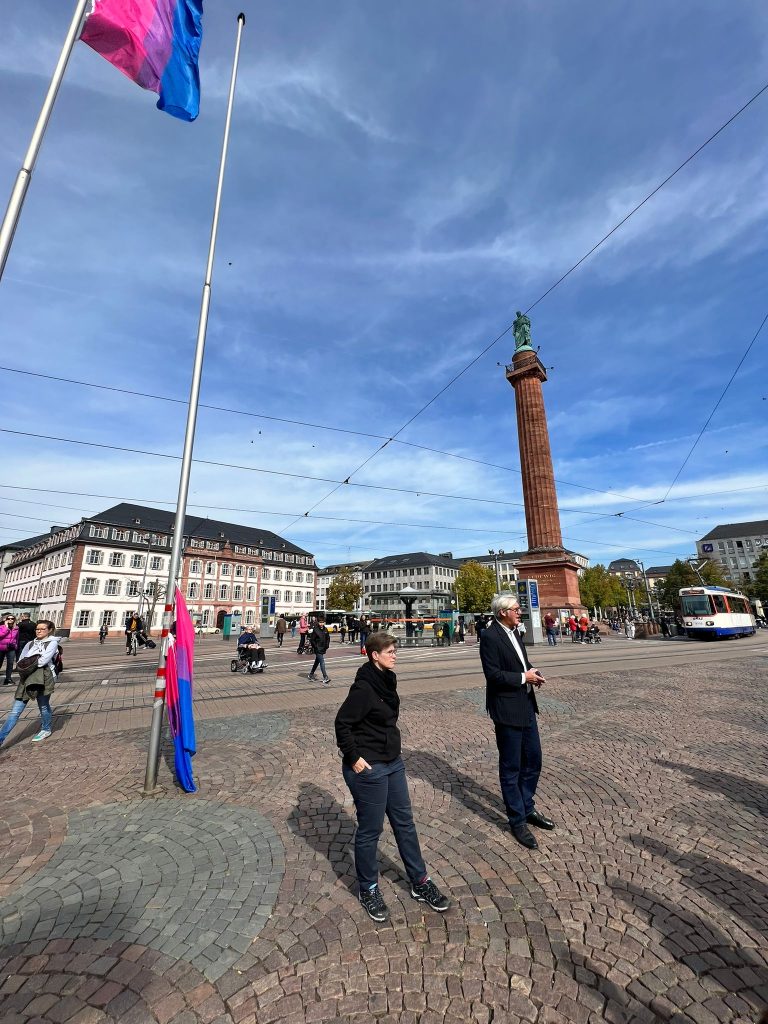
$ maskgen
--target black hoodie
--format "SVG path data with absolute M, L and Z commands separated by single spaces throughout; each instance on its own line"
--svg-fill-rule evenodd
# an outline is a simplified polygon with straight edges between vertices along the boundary
M 338 712 L 335 721 L 336 738 L 345 762 L 351 766 L 361 757 L 370 763 L 377 762 L 389 762 L 397 758 L 401 751 L 401 737 L 396 724 L 399 712 L 396 673 L 376 668 L 370 661 L 359 668 L 348 695 Z

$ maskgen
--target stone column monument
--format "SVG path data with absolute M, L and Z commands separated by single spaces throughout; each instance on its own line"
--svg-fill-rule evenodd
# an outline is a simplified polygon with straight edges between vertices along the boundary
M 517 565 L 521 577 L 538 579 L 542 613 L 549 610 L 555 613 L 558 608 L 582 609 L 578 583 L 578 565 L 563 547 L 548 429 L 541 385 L 547 380 L 545 368 L 531 344 L 530 319 L 519 311 L 513 325 L 516 344 L 512 364 L 506 368 L 506 376 L 515 393 L 523 492 L 528 542 L 528 550 Z

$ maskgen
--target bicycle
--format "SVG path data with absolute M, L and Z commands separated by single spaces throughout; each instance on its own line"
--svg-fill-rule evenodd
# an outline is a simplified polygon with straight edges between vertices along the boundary
M 138 651 L 138 638 L 136 633 L 132 631 L 129 636 L 126 653 L 130 655 L 136 656 Z

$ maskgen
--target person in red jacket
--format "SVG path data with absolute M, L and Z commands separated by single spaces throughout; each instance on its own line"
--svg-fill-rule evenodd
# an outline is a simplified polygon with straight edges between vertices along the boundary
M 582 643 L 586 643 L 587 637 L 587 631 L 589 627 L 589 620 L 586 614 L 583 614 L 579 619 L 579 641 Z
M 578 642 L 578 635 L 579 629 L 577 620 L 574 614 L 570 614 L 568 622 L 568 627 L 571 634 L 572 643 Z

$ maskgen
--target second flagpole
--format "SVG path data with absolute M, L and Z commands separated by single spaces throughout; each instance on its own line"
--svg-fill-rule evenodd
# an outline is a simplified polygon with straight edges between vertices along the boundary
M 183 552 L 185 519 L 194 442 L 211 294 L 213 268 L 235 90 L 239 60 L 242 31 L 245 23 L 245 15 L 241 12 L 237 18 L 237 35 L 229 91 L 224 133 L 201 305 L 195 352 L 178 493 L 172 548 L 167 584 L 161 643 L 160 642 L 143 794 L 150 795 L 156 790 L 165 702 L 166 683 L 165 679 L 169 632 L 174 605 L 176 582 Z

